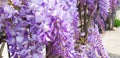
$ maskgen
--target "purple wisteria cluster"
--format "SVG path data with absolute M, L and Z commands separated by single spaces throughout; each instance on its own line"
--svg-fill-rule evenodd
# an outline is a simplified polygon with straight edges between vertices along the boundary
M 40 23 L 42 22 L 38 23 L 36 20 L 38 19 L 35 19 L 34 10 L 35 9 L 30 9 L 30 6 L 32 5 L 28 4 L 32 1 L 24 1 L 16 0 L 12 0 L 10 1 L 4 2 L 1 7 L 2 10 L 3 8 L 3 13 L 1 15 L 1 20 L 2 20 L 1 22 L 3 23 L 2 27 L 2 31 L 4 31 L 6 35 L 7 39 L 6 41 L 7 41 L 9 45 L 10 57 L 17 58 L 32 58 L 30 57 L 35 58 L 41 58 L 39 57 L 43 58 L 43 51 L 42 51 L 44 47 L 44 45 L 41 40 L 39 40 L 37 36 L 38 36 L 37 32 L 39 32 L 37 31 L 43 28 L 40 28 Z
M 0 18 L 1 16 L 1 22 L 0 26 L 1 31 L 4 31 L 6 35 L 8 44 L 9 44 L 10 56 L 14 58 L 19 58 L 17 57 L 24 58 L 44 58 L 44 54 L 43 49 L 45 49 L 45 45 L 48 46 L 51 42 L 52 43 L 51 48 L 48 48 L 53 50 L 49 50 L 45 52 L 51 52 L 49 53 L 51 54 L 47 53 L 49 55 L 46 57 L 50 58 L 50 57 L 52 58 L 56 56 L 58 56 L 64 58 L 74 58 L 75 53 L 74 46 L 74 33 L 77 23 L 77 9 L 76 7 L 77 1 L 71 0 L 72 1 L 55 0 L 49 1 L 51 0 L 10 0 L 8 1 L 3 3 L 0 9 L 1 9 L 1 13 L 2 11 Z M 76 21 L 75 23 L 73 22 Z M 74 24 L 76 25 L 73 25 Z M 46 48 L 48 49 L 47 47 Z
M 105 21 L 106 19 L 109 11 L 110 5 L 109 0 L 99 0 L 98 2 L 100 14 L 103 18 Z
M 97 52 L 101 58 L 109 58 L 106 51 L 105 50 L 102 43 L 102 39 L 100 39 L 100 35 L 98 29 L 98 24 L 95 24 L 94 19 L 99 20 L 97 21 L 101 20 L 95 17 L 100 17 L 98 16 L 100 15 L 96 16 L 95 15 L 97 11 L 97 6 L 101 7 L 99 9 L 101 15 L 103 16 L 107 14 L 109 8 L 108 7 L 109 3 L 108 0 L 65 0 L 7 0 L 3 1 L 0 1 L 3 3 L 0 3 L 0 32 L 1 32 L 5 33 L 6 37 L 6 42 L 7 40 L 8 44 L 10 55 L 11 58 L 96 58 L 98 57 L 96 53 Z M 81 13 L 85 13 L 84 10 L 88 10 L 86 11 L 86 15 L 91 15 L 92 18 L 89 18 L 90 22 L 89 21 L 90 25 L 88 27 L 87 32 L 88 30 L 88 35 L 86 39 L 85 45 L 79 44 L 75 42 L 78 41 L 80 37 L 80 34 L 82 34 L 78 29 L 78 23 L 79 15 L 77 5 L 80 4 L 81 4 L 82 7 Z M 82 8 L 86 6 L 86 9 Z M 46 51 L 46 52 L 44 51 L 45 49 Z M 77 48 L 75 47 L 78 46 Z M 98 6 L 97 4 L 98 2 Z
M 98 25 L 96 23 L 94 26 L 93 24 L 90 28 L 89 26 L 88 33 L 88 44 L 90 44 L 90 45 L 93 49 L 91 50 L 94 50 L 90 52 L 93 53 L 97 55 L 99 56 L 94 57 L 96 56 L 89 56 L 92 57 L 98 58 L 96 57 L 105 58 L 109 58 L 109 57 L 106 50 L 104 48 L 101 37 L 99 33 Z
M 110 12 L 112 12 L 116 10 L 118 5 L 117 4 L 119 0 L 109 0 L 110 4 Z
M 87 32 L 84 33 L 87 33 L 87 38 L 80 38 L 80 40 L 86 39 L 84 40 L 86 40 L 85 45 L 83 45 L 75 44 L 78 46 L 76 50 L 77 56 L 75 57 L 88 58 L 109 58 L 109 57 L 106 50 L 105 51 L 104 47 L 102 43 L 102 40 L 99 33 L 99 28 L 106 28 L 104 27 L 105 23 L 104 25 L 104 20 L 106 20 L 109 10 L 110 5 L 109 4 L 109 0 L 104 1 L 102 0 L 79 0 L 81 8 L 80 7 L 81 11 L 80 9 L 81 16 L 83 15 L 85 17 L 89 17 L 85 19 L 86 18 L 82 18 L 79 20 L 83 21 L 82 20 L 86 21 L 84 20 L 88 20 L 87 23 L 87 27 L 86 25 L 87 29 Z

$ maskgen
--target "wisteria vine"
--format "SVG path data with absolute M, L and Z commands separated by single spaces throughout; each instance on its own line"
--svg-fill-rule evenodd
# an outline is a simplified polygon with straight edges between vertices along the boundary
M 104 58 L 109 58 L 109 57 L 106 50 L 105 51 L 104 47 L 102 43 L 102 40 L 99 33 L 99 28 L 104 29 L 105 27 L 104 21 L 105 21 L 108 15 L 109 10 L 111 6 L 110 5 L 110 1 L 108 0 L 3 0 L 5 1 L 0 1 L 0 32 L 1 32 L 6 36 L 6 40 L 8 44 L 9 48 L 10 57 L 13 58 L 99 58 L 97 57 Z

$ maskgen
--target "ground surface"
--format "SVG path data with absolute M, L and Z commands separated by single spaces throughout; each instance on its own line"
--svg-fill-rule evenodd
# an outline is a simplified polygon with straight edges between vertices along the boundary
M 120 28 L 117 28 L 113 31 L 106 31 L 104 35 L 102 36 L 103 42 L 104 45 L 109 54 L 110 54 L 111 58 L 120 58 Z

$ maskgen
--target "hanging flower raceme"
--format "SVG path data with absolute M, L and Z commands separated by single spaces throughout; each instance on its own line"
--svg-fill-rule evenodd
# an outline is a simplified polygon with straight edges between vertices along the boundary
M 98 0 L 98 3 L 99 7 L 98 5 L 100 14 L 102 16 L 105 21 L 106 19 L 107 18 L 110 6 L 109 0 Z
M 74 58 L 75 53 L 74 48 L 74 40 L 75 42 L 74 33 L 75 29 L 77 29 L 77 16 L 78 15 L 76 6 L 77 2 L 77 1 L 70 0 L 72 1 L 55 0 L 49 1 L 51 0 L 23 0 L 12 0 L 10 1 L 6 1 L 10 3 L 7 4 L 6 2 L 1 8 L 1 11 L 3 11 L 4 16 L 1 16 L 2 21 L 0 21 L 1 22 L 5 22 L 0 25 L 1 26 L 3 26 L 7 37 L 7 41 L 9 45 L 10 56 L 14 58 L 19 58 L 17 57 L 24 58 L 44 58 L 43 54 L 45 54 L 43 51 L 45 45 L 47 45 L 47 46 L 51 43 L 52 43 L 51 48 L 53 51 L 53 52 L 48 49 L 47 53 L 48 54 L 49 54 L 48 52 L 52 52 L 49 57 L 49 55 L 47 56 L 50 58 L 50 56 L 58 56 L 64 58 Z M 72 24 L 76 24 L 76 25 L 73 26 Z M 76 14 L 74 14 L 75 12 Z M 74 22 L 75 20 L 75 23 Z
M 86 57 L 91 58 L 96 58 L 100 57 L 105 58 L 109 58 L 109 57 L 103 46 L 102 42 L 102 38 L 101 40 L 99 32 L 98 30 L 98 26 L 96 25 L 99 25 L 103 27 L 104 29 L 104 21 L 106 18 L 108 13 L 109 7 L 109 1 L 107 0 L 106 1 L 100 0 L 81 0 L 79 1 L 84 3 L 80 4 L 81 8 L 81 21 L 84 20 L 84 26 L 87 27 L 87 31 L 84 33 L 87 33 L 87 38 L 82 37 L 80 38 L 82 42 L 82 39 L 86 39 L 85 45 L 83 45 L 79 44 L 81 45 L 75 44 L 78 45 L 78 48 L 76 49 L 77 57 L 81 57 L 86 58 Z M 87 24 L 86 22 L 87 26 L 85 26 L 85 21 L 88 19 Z M 82 17 L 83 14 L 84 18 Z M 87 17 L 86 20 L 85 17 L 86 17 Z M 82 47 L 84 46 L 85 48 Z
M 109 1 L 110 3 L 110 12 L 113 12 L 116 8 L 117 10 L 117 0 L 111 0 Z
M 47 46 L 50 48 L 47 48 L 47 53 L 48 51 L 47 56 L 49 58 L 56 58 L 60 57 L 65 58 L 74 58 L 75 53 L 74 48 L 74 41 L 75 41 L 73 37 L 74 35 L 74 30 L 75 32 L 73 25 L 72 25 L 75 20 L 76 22 L 77 21 L 77 13 L 78 15 L 76 5 L 77 1 L 66 1 L 60 0 L 55 2 L 57 3 L 55 5 L 57 6 L 54 6 L 52 16 L 53 16 L 52 20 L 54 20 L 52 23 L 54 27 L 52 33 L 50 33 L 54 36 L 54 40 L 55 41 L 51 42 L 50 46 Z M 74 14 L 75 12 L 76 14 Z M 77 26 L 77 22 L 76 23 Z
M 36 17 L 35 16 L 33 12 L 34 12 L 34 10 L 29 8 L 29 6 L 32 6 L 28 4 L 31 2 L 29 1 L 21 1 L 27 4 L 21 4 L 23 3 L 15 4 L 17 3 L 16 0 L 14 0 L 14 3 L 13 0 L 12 1 L 8 1 L 9 3 L 9 5 L 6 3 L 3 4 L 4 7 L 2 7 L 4 11 L 5 14 L 2 16 L 1 17 L 3 21 L 2 21 L 4 29 L 2 30 L 6 33 L 7 41 L 9 45 L 10 57 L 17 58 L 19 57 L 24 58 L 44 58 L 43 54 L 46 54 L 43 51 L 44 45 L 43 41 L 39 40 L 37 36 L 38 36 L 37 31 L 43 28 L 39 27 L 41 24 L 42 26 L 41 21 L 39 24 L 35 19 Z M 37 5 L 36 3 L 32 2 L 33 3 Z
M 94 54 L 99 55 L 95 57 L 97 58 L 98 57 L 105 58 L 109 58 L 109 57 L 106 50 L 104 48 L 101 37 L 100 36 L 98 27 L 95 23 L 95 25 L 89 27 L 88 32 L 88 42 L 93 49 L 94 50 L 90 53 L 94 53 Z M 96 51 L 98 53 L 95 53 Z M 93 51 L 94 51 L 95 52 L 93 52 Z

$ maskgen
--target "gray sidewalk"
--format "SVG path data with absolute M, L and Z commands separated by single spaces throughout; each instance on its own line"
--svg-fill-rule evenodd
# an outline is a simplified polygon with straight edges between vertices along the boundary
M 106 31 L 104 35 L 102 35 L 102 37 L 103 43 L 106 49 L 111 57 L 112 58 L 120 58 L 120 28 L 115 28 L 115 30 L 113 31 Z

